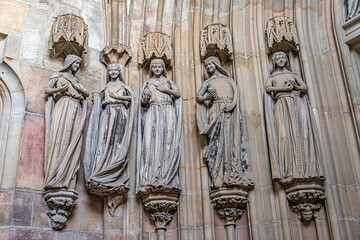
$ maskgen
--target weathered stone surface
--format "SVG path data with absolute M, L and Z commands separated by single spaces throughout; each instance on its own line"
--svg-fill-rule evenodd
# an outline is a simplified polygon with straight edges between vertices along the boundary
M 17 228 L 12 228 L 11 230 L 9 239 L 16 240 L 30 239 L 43 240 L 54 240 L 56 239 L 55 236 L 56 233 L 54 231 L 44 230 L 36 230 Z
M 32 217 L 34 194 L 31 192 L 16 191 L 15 193 L 12 214 L 12 225 L 19 226 L 31 226 Z
M 43 174 L 44 150 L 44 118 L 45 117 L 29 113 L 25 115 L 25 119 L 22 137 L 22 141 L 21 150 L 20 160 L 18 168 L 18 187 L 40 190 L 43 188 L 44 175 Z
M 14 198 L 14 193 L 12 192 L 6 192 L 0 191 L 0 226 L 6 226 L 10 225 L 11 221 L 12 210 L 13 206 Z
M 24 27 L 27 8 L 27 6 L 22 4 L 17 3 L 13 1 L 8 0 L 4 0 L 0 2 L 0 31 L 5 33 L 7 28 L 8 29 L 18 32 L 22 32 Z

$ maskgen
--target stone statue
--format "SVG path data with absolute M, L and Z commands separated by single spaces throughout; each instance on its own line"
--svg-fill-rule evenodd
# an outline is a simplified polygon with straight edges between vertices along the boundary
M 180 91 L 172 80 L 168 79 L 165 70 L 165 62 L 161 59 L 153 59 L 150 63 L 150 79 L 144 83 L 140 96 L 141 103 L 139 108 L 138 147 L 138 155 L 137 192 L 141 194 L 149 192 L 180 192 L 180 186 L 178 172 L 180 162 L 181 146 L 182 99 Z
M 52 228 L 58 230 L 64 229 L 67 219 L 76 203 L 79 194 L 74 190 L 76 182 L 76 174 L 80 166 L 80 157 L 82 145 L 82 137 L 85 124 L 87 105 L 85 98 L 89 95 L 88 91 L 78 80 L 74 75 L 79 69 L 81 62 L 81 58 L 75 55 L 68 55 L 65 60 L 64 66 L 62 70 L 51 78 L 45 92 L 48 96 L 45 114 L 46 127 L 45 138 L 45 159 L 44 163 L 45 177 L 45 193 L 44 198 L 48 207 L 52 208 L 47 213 Z
M 196 96 L 197 106 L 197 122 L 200 133 L 206 135 L 208 139 L 208 144 L 204 153 L 203 157 L 206 161 L 211 178 L 211 187 L 214 189 L 225 187 L 233 187 L 255 185 L 248 179 L 248 162 L 243 133 L 239 97 L 239 89 L 234 79 L 230 78 L 222 66 L 218 58 L 211 56 L 204 61 L 205 68 L 209 77 L 202 85 Z
M 48 86 L 44 92 L 49 95 L 46 105 L 46 123 L 45 169 L 45 190 L 50 189 L 57 189 L 66 188 L 75 189 L 75 184 L 76 180 L 75 176 L 80 166 L 79 156 L 81 152 L 83 131 L 85 123 L 87 107 L 87 103 L 85 99 L 89 94 L 88 90 L 82 85 L 74 75 L 79 69 L 81 62 L 81 58 L 75 55 L 68 55 L 65 60 L 64 67 L 50 79 Z
M 320 159 L 320 151 L 316 137 L 313 117 L 311 113 L 309 102 L 306 94 L 308 89 L 306 85 L 300 77 L 291 71 L 288 59 L 284 52 L 276 52 L 272 57 L 273 71 L 266 83 L 265 90 L 265 104 L 266 122 L 269 148 L 273 180 L 277 181 L 283 184 L 287 184 L 299 181 L 317 181 L 322 182 L 326 179 L 322 176 L 319 163 Z
M 128 163 L 128 152 L 131 138 L 136 106 L 134 96 L 132 90 L 126 84 L 119 64 L 109 64 L 107 67 L 107 83 L 104 89 L 99 93 L 93 93 L 93 105 L 89 123 L 89 128 L 86 143 L 86 149 L 84 157 L 85 174 L 87 187 L 90 192 L 96 195 L 103 196 L 109 196 L 108 203 L 110 212 L 113 216 L 115 208 L 120 203 L 116 201 L 116 195 L 123 196 L 129 189 L 129 176 L 127 167 Z

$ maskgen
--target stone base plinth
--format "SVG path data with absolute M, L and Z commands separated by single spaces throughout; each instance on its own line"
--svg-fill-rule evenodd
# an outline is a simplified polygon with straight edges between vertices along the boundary
M 286 185 L 285 191 L 287 195 L 287 199 L 288 199 L 293 210 L 298 214 L 298 218 L 305 224 L 309 224 L 313 218 L 317 218 L 317 213 L 320 209 L 323 204 L 324 200 L 326 197 L 324 191 L 325 190 L 323 182 L 315 181 L 308 182 L 297 182 L 292 184 Z
M 78 192 L 74 190 L 62 189 L 56 190 L 47 190 L 44 197 L 47 206 L 52 209 L 46 212 L 46 213 L 49 218 L 50 226 L 55 230 L 61 230 L 64 228 L 69 216 L 71 213 L 73 208 L 76 204 L 76 200 L 78 199 Z

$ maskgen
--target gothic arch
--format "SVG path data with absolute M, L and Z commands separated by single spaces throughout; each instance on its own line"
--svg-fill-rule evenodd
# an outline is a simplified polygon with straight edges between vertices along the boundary
M 18 76 L 8 64 L 2 61 L 0 64 L 0 188 L 7 188 L 14 187 L 16 182 L 17 169 L 19 158 L 22 131 L 23 127 L 25 110 L 25 96 L 24 89 Z

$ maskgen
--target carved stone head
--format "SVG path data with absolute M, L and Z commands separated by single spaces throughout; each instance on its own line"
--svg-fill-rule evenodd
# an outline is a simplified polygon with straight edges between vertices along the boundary
M 287 56 L 285 52 L 280 51 L 275 53 L 274 53 L 272 57 L 272 64 L 273 68 L 272 72 L 275 72 L 277 68 L 281 68 L 281 69 L 285 68 L 291 71 L 291 69 L 289 61 Z
M 165 62 L 161 59 L 152 59 L 150 63 L 150 77 L 154 77 L 154 76 L 158 77 L 162 75 L 165 77 L 167 77 L 165 66 Z
M 121 69 L 120 65 L 118 64 L 109 64 L 107 67 L 107 76 L 106 78 L 107 82 L 111 81 L 115 81 L 118 77 L 122 82 L 125 82 Z
M 310 206 L 306 206 L 300 213 L 301 213 L 301 217 L 304 223 L 310 223 L 310 222 L 312 219 L 314 215 L 314 213 L 311 207 Z
M 207 72 L 210 78 L 213 74 L 214 74 L 217 69 L 221 74 L 222 74 L 228 77 L 228 75 L 224 68 L 222 66 L 220 61 L 217 57 L 213 56 L 209 56 L 211 57 L 206 58 L 204 62 L 204 65 Z
M 82 60 L 81 58 L 75 55 L 68 55 L 65 59 L 63 68 L 60 70 L 61 72 L 68 71 L 69 68 L 71 68 L 73 74 L 74 74 L 79 70 Z

